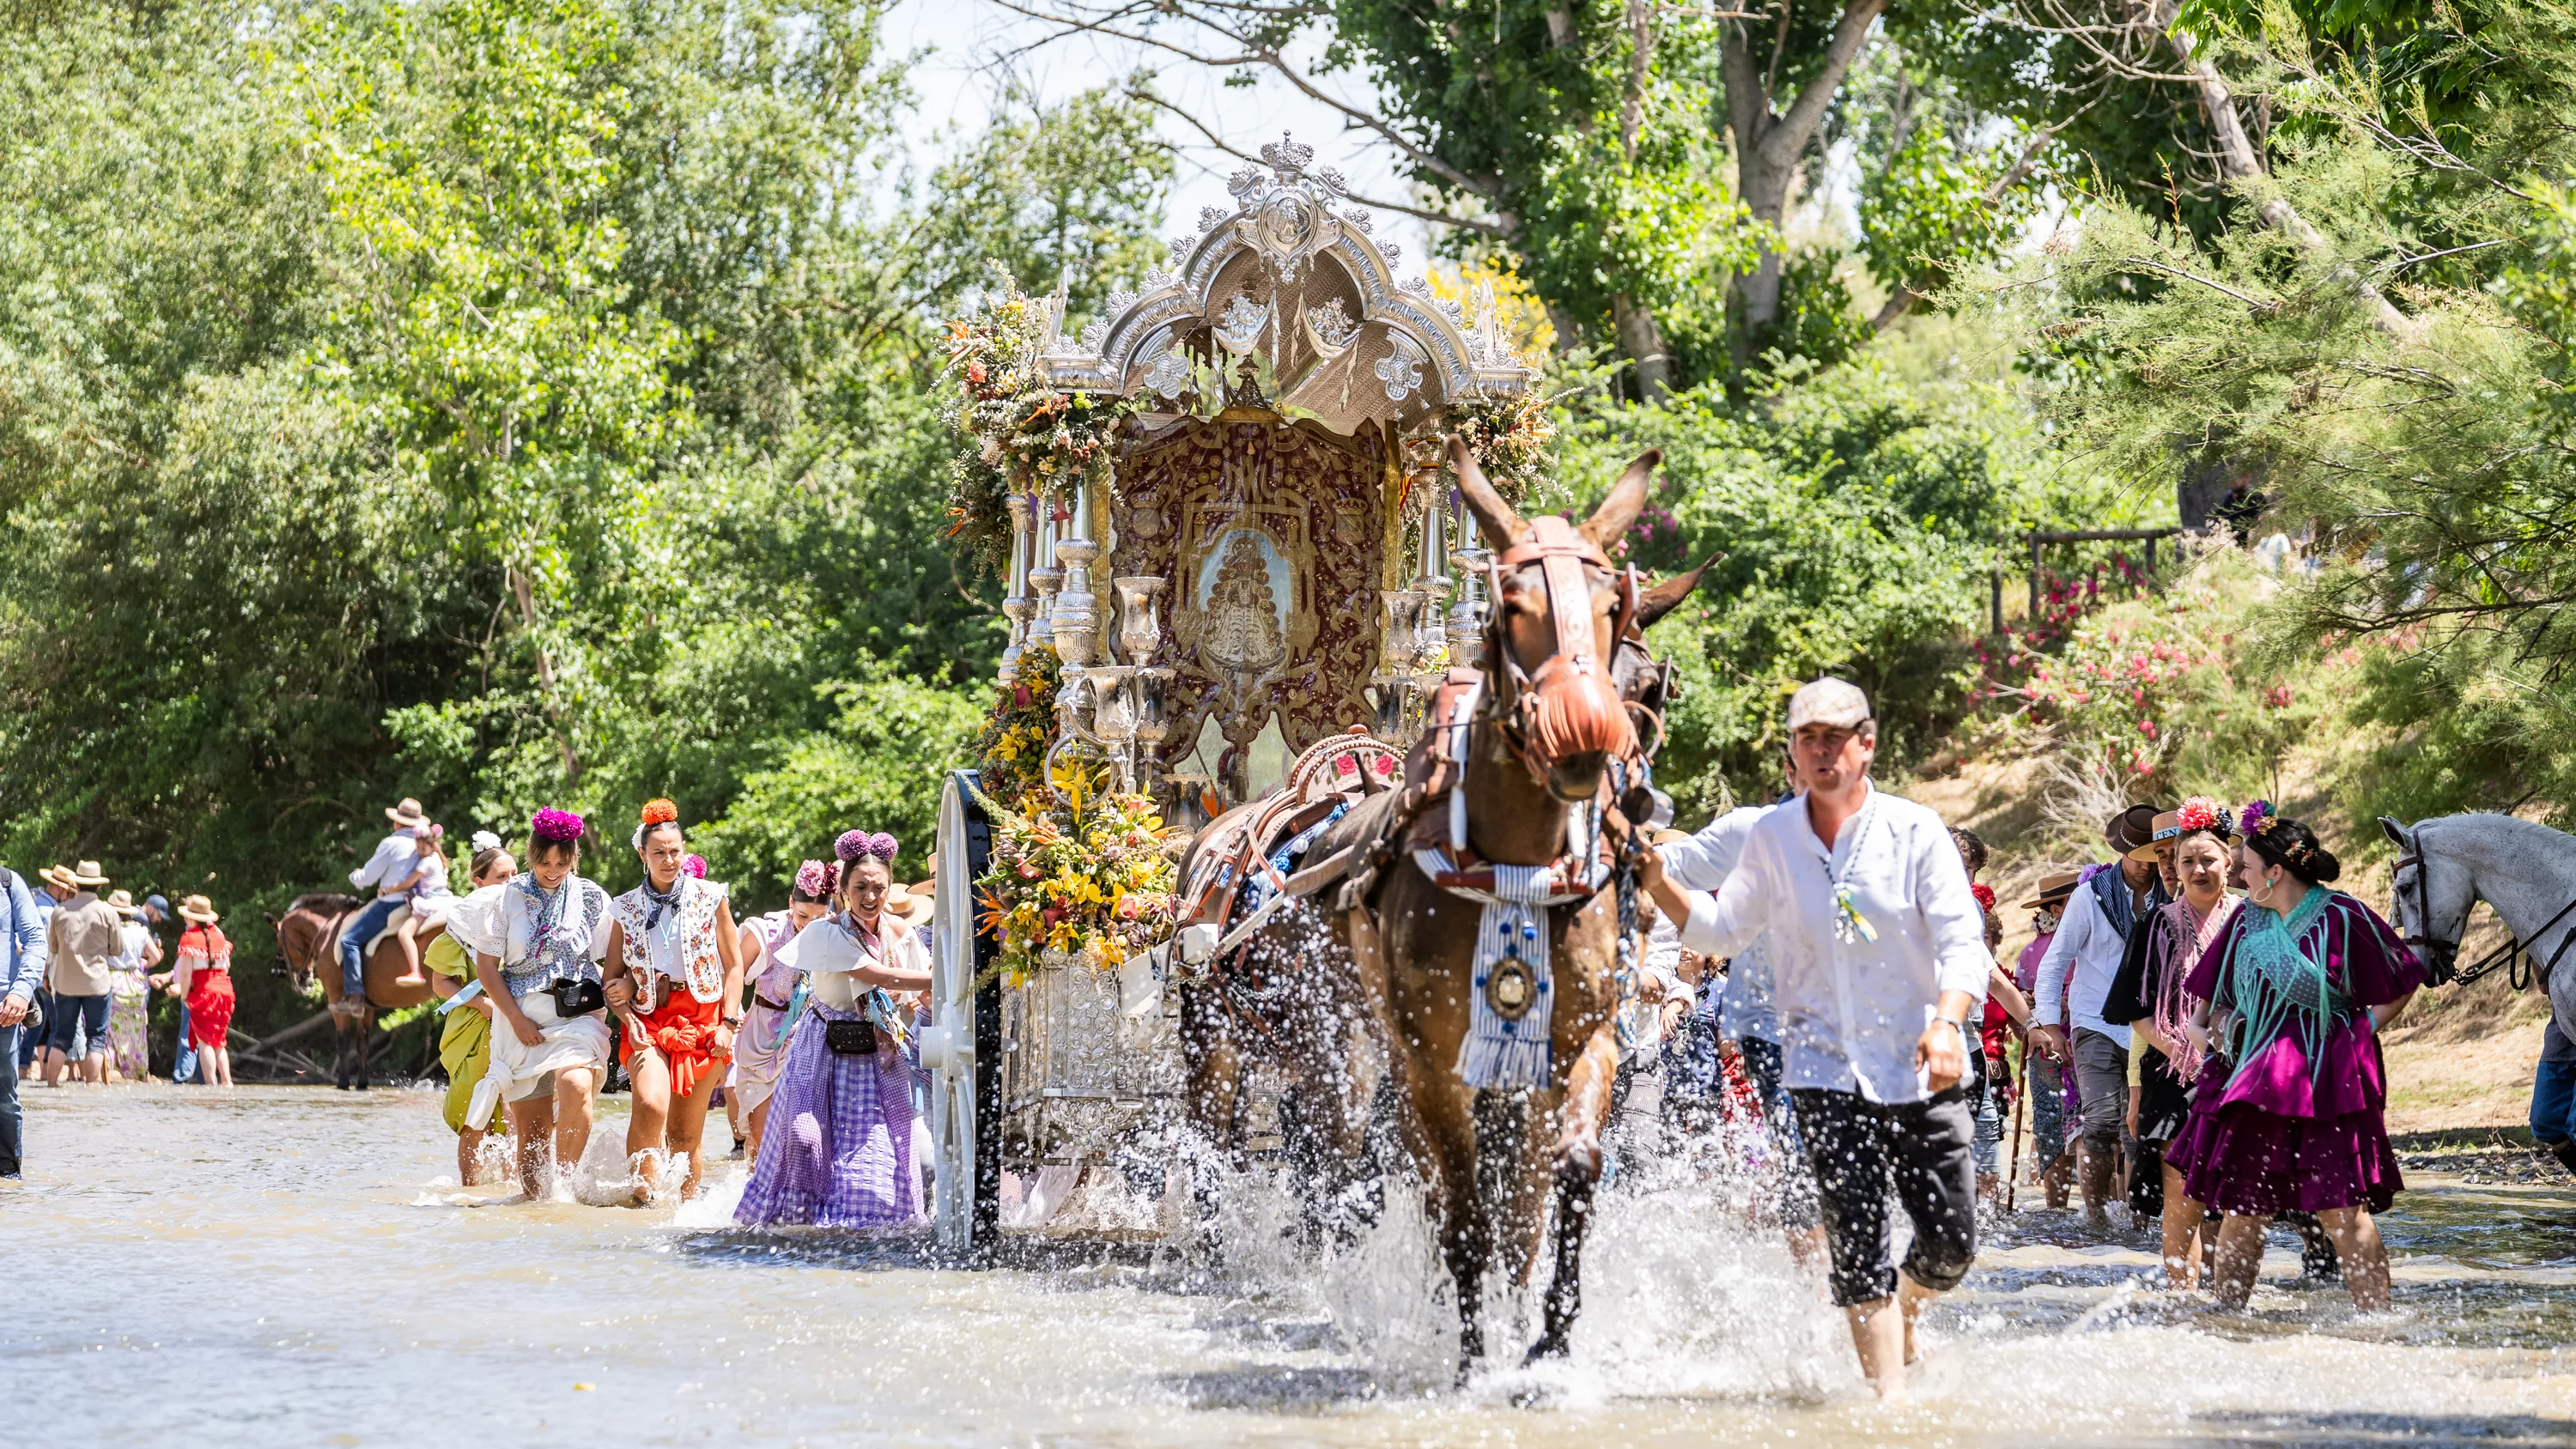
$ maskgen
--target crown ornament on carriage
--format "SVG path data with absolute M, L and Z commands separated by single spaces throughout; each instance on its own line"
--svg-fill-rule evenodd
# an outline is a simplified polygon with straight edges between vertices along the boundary
M 1091 391 L 1126 391 L 1137 367 L 1145 369 L 1142 392 L 1172 401 L 1191 388 L 1195 369 L 1182 338 L 1193 326 L 1216 324 L 1239 299 L 1264 315 L 1233 318 L 1226 356 L 1248 356 L 1254 344 L 1285 347 L 1304 331 L 1325 361 L 1357 344 L 1362 327 L 1382 322 L 1394 360 L 1376 378 L 1394 404 L 1420 396 L 1433 378 L 1446 398 L 1524 389 L 1534 370 L 1517 349 L 1489 287 L 1465 300 L 1438 296 L 1424 277 L 1396 278 L 1402 247 L 1374 236 L 1370 210 L 1350 200 L 1344 175 L 1332 167 L 1314 165 L 1315 148 L 1283 133 L 1227 179 L 1234 207 L 1204 206 L 1192 231 L 1170 237 L 1168 257 L 1148 271 L 1140 290 L 1115 289 L 1079 334 L 1060 330 L 1067 315 L 1067 289 L 1040 301 L 1043 336 L 1036 359 L 1062 386 Z M 1289 300 L 1307 291 L 1319 259 L 1329 252 L 1349 274 L 1359 305 L 1336 318 L 1323 314 L 1324 298 Z M 1259 258 L 1268 286 L 1216 288 L 1228 259 L 1248 252 Z

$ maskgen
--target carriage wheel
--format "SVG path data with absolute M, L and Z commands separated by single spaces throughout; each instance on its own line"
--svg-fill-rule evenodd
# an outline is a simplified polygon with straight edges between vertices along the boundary
M 956 772 L 944 780 L 936 832 L 942 864 L 936 880 L 934 901 L 933 1020 L 921 1039 L 921 1063 L 931 1073 L 931 1124 L 935 1165 L 933 1221 L 941 1250 L 964 1256 L 990 1247 L 997 1231 L 999 1203 L 998 1139 L 984 1141 L 998 1119 L 999 1047 L 999 985 L 977 989 L 975 982 L 998 948 L 978 930 L 972 882 L 988 867 L 991 823 L 970 789 L 974 772 Z

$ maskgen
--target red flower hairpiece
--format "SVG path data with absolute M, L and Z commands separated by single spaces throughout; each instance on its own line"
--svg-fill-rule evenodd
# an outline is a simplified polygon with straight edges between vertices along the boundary
M 1974 897 L 1984 911 L 1991 912 L 1996 908 L 1997 897 L 1993 889 L 1982 883 L 1972 883 L 1971 890 Z
M 643 803 L 640 814 L 640 823 L 647 828 L 679 819 L 675 802 L 665 798 L 656 798 Z
M 2211 797 L 2193 796 L 2185 800 L 2178 811 L 2180 829 L 2187 831 L 2224 828 L 2226 821 L 2225 807 Z

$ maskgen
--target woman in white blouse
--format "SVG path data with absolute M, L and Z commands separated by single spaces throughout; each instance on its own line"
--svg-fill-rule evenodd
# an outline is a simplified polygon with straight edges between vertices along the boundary
M 551 1194 L 556 1166 L 579 1163 L 591 1132 L 596 1094 L 608 1067 L 612 1045 L 600 964 L 608 939 L 608 898 L 601 887 L 577 874 L 583 821 L 571 813 L 547 808 L 532 819 L 527 871 L 502 884 L 476 890 L 449 913 L 449 929 L 474 953 L 478 982 L 497 1013 L 489 1067 L 467 1110 L 469 1125 L 487 1127 L 496 1103 L 506 1100 L 519 1153 L 522 1188 L 530 1198 Z

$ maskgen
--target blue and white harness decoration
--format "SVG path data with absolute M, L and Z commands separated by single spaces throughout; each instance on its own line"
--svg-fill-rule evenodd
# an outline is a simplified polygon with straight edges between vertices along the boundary
M 1456 895 L 1482 903 L 1472 967 L 1471 1021 L 1456 1070 L 1470 1088 L 1520 1089 L 1546 1086 L 1550 1077 L 1553 992 L 1550 925 L 1545 908 L 1583 898 L 1584 892 L 1565 890 L 1551 867 L 1495 865 L 1492 891 L 1452 885 L 1442 887 Z M 1445 850 L 1425 849 L 1413 852 L 1417 867 L 1434 883 L 1457 873 Z

